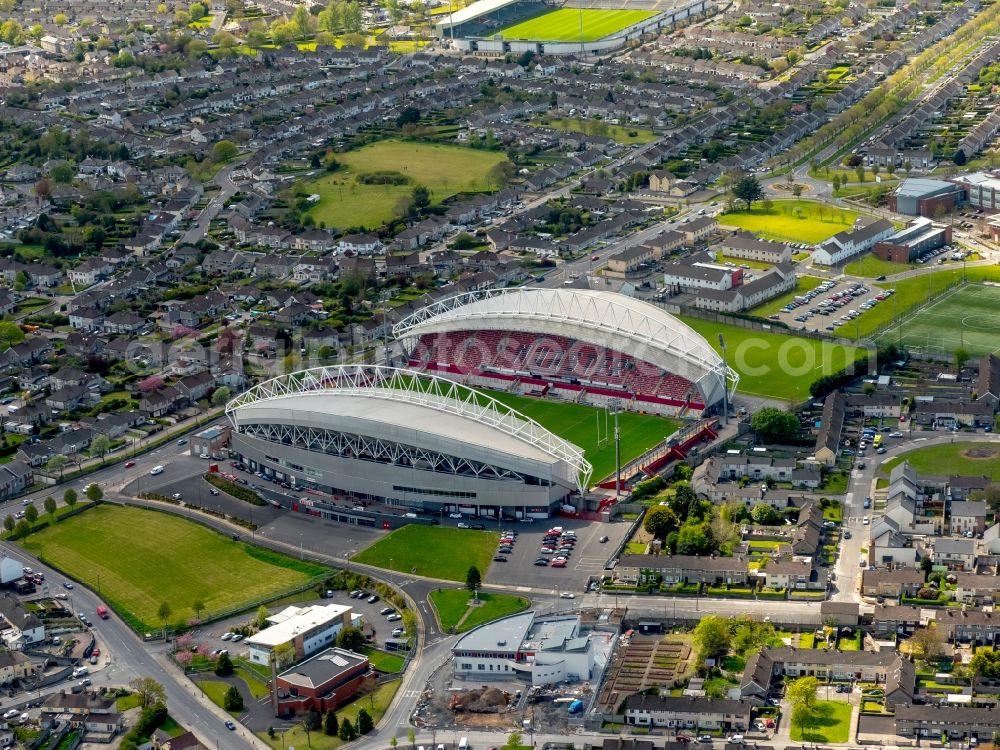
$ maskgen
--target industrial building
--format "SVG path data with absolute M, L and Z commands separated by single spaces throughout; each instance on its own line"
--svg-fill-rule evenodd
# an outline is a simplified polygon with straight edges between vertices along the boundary
M 887 197 L 889 209 L 904 214 L 932 218 L 939 217 L 949 212 L 958 205 L 962 204 L 965 198 L 965 188 L 952 182 L 928 178 L 907 178 Z
M 875 245 L 873 251 L 876 256 L 883 260 L 899 263 L 909 263 L 926 253 L 950 243 L 952 238 L 952 229 L 950 225 L 936 222 L 922 216 L 910 222 L 906 226 Z

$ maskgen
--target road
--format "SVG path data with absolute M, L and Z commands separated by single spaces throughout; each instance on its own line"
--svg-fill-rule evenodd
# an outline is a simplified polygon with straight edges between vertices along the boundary
M 242 165 L 240 161 L 225 166 L 217 173 L 214 179 L 215 184 L 219 186 L 220 191 L 210 199 L 206 207 L 202 210 L 194 224 L 182 235 L 177 245 L 193 245 L 206 236 L 211 222 L 222 210 L 229 199 L 238 192 L 239 188 L 232 179 L 232 172 Z

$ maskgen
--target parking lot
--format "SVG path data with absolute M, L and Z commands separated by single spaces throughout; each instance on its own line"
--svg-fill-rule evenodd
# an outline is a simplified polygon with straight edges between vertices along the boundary
M 607 524 L 569 519 L 556 518 L 548 520 L 539 520 L 532 524 L 507 524 L 519 533 L 510 553 L 505 554 L 507 562 L 493 562 L 485 579 L 490 583 L 514 586 L 529 586 L 563 591 L 582 592 L 591 576 L 600 577 L 608 558 L 621 542 L 629 527 L 627 523 Z M 535 565 L 535 560 L 545 556 L 540 554 L 542 539 L 546 531 L 555 526 L 561 526 L 564 530 L 576 532 L 576 542 L 564 569 Z M 604 543 L 599 541 L 605 535 L 609 540 Z
M 773 320 L 779 320 L 794 330 L 809 330 L 818 332 L 835 333 L 844 326 L 849 334 L 851 324 L 863 316 L 866 311 L 880 304 L 890 304 L 894 289 L 873 288 L 862 282 L 841 282 L 825 281 L 819 286 L 799 296 L 776 314 L 769 316 Z

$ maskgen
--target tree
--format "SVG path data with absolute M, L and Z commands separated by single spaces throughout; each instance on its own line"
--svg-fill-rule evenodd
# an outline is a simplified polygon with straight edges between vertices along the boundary
M 809 707 L 801 704 L 794 704 L 792 708 L 791 719 L 792 726 L 799 728 L 800 738 L 805 741 L 805 729 L 812 716 L 812 712 Z
M 6 348 L 25 341 L 25 334 L 17 324 L 9 321 L 0 321 L 0 346 Z
M 298 5 L 292 15 L 291 22 L 299 39 L 304 38 L 308 36 L 312 33 L 314 20 L 310 14 L 308 8 L 304 5 Z
M 957 369 L 960 370 L 963 368 L 970 358 L 969 352 L 963 348 L 957 348 L 954 352 L 954 356 Z
M 1000 677 L 1000 652 L 992 649 L 981 648 L 976 650 L 975 654 L 970 662 L 971 669 L 976 673 L 984 677 L 995 679 Z
M 7 514 L 5 517 L 3 522 L 4 528 L 8 533 L 12 532 L 15 528 L 16 522 L 12 514 Z
M 188 16 L 191 22 L 195 22 L 201 19 L 207 15 L 207 10 L 205 5 L 200 2 L 190 3 L 188 10 Z
M 959 166 L 966 165 L 968 157 L 963 149 L 958 148 L 952 158 L 954 163 Z
M 943 650 L 943 641 L 937 627 L 926 626 L 917 630 L 913 634 L 909 639 L 909 643 L 913 654 L 917 659 L 927 662 L 931 662 L 937 659 L 941 654 Z
M 415 743 L 416 733 L 412 727 L 407 729 L 407 739 L 411 746 L 411 747 L 415 747 Z
M 422 185 L 418 185 L 413 188 L 411 195 L 412 205 L 418 211 L 428 207 L 430 204 L 430 193 L 427 187 Z
M 801 677 L 789 683 L 786 692 L 786 698 L 793 707 L 797 705 L 802 705 L 811 710 L 815 707 L 817 699 L 817 694 L 819 685 L 818 678 L 811 676 Z
M 25 517 L 17 522 L 12 533 L 15 538 L 23 539 L 31 533 L 32 527 Z
M 91 455 L 97 454 L 101 457 L 103 465 L 105 456 L 111 448 L 111 441 L 108 435 L 101 433 L 96 434 L 91 441 L 90 449 Z
M 166 624 L 172 614 L 172 609 L 167 601 L 162 601 L 159 607 L 157 614 L 163 625 L 164 629 L 166 628 Z
M 230 32 L 224 30 L 218 32 L 212 36 L 212 42 L 217 45 L 221 53 L 225 56 L 230 55 L 238 43 L 237 38 Z
M 231 140 L 223 139 L 213 145 L 211 156 L 212 161 L 216 163 L 226 163 L 237 157 L 239 153 L 238 147 Z
M 304 728 L 308 731 L 319 731 L 322 727 L 322 717 L 318 710 L 314 708 L 310 708 L 303 720 Z
M 146 709 L 158 704 L 166 704 L 166 699 L 165 690 L 161 684 L 151 677 L 139 677 L 132 679 L 129 683 L 129 687 L 139 700 L 139 708 Z
M 357 716 L 357 730 L 359 734 L 366 734 L 374 728 L 374 723 L 370 715 L 366 709 L 361 708 Z
M 76 491 L 72 488 L 68 488 L 63 494 L 63 500 L 64 504 L 71 508 L 76 504 L 78 500 L 78 496 Z
M 104 495 L 102 488 L 95 482 L 90 484 L 86 489 L 87 498 L 92 502 L 96 503 L 100 501 Z
M 254 625 L 259 629 L 263 629 L 267 625 L 267 621 L 269 614 L 266 605 L 259 605 L 254 621 Z
M 51 496 L 47 496 L 44 500 L 43 507 L 50 517 L 50 523 L 53 523 L 55 519 L 55 512 L 57 508 L 57 504 L 55 498 Z
M 523 736 L 520 732 L 514 731 L 508 736 L 507 747 L 514 748 L 519 747 L 522 743 Z
M 227 653 L 221 653 L 217 659 L 214 671 L 217 676 L 229 676 L 233 674 L 234 668 L 232 661 Z
M 59 12 L 53 16 L 53 23 L 58 26 L 64 26 L 69 21 L 68 16 L 64 13 Z
M 663 541 L 669 533 L 678 529 L 679 523 L 676 512 L 668 506 L 654 506 L 647 511 L 643 524 L 643 528 L 655 538 Z
M 341 723 L 339 729 L 339 737 L 345 741 L 351 741 L 357 737 L 357 733 L 353 726 L 348 718 L 345 718 Z
M 477 591 L 481 586 L 482 581 L 480 572 L 476 566 L 472 566 L 467 570 L 466 583 L 466 588 L 473 592 Z
M 693 632 L 693 639 L 700 661 L 721 657 L 728 652 L 731 642 L 731 635 L 728 623 L 725 618 L 715 615 L 710 615 L 701 619 Z
M 325 716 L 324 725 L 324 734 L 332 737 L 337 736 L 339 729 L 339 723 L 335 711 L 331 710 L 328 710 Z
M 361 630 L 354 627 L 346 627 L 341 630 L 337 637 L 337 647 L 353 651 L 360 651 L 365 646 L 365 639 Z
M 743 174 L 735 183 L 732 189 L 734 197 L 745 202 L 747 207 L 748 212 L 751 208 L 753 202 L 759 200 L 763 197 L 764 193 L 763 189 L 758 179 L 753 174 Z
M 24 510 L 25 518 L 29 523 L 33 525 L 37 521 L 39 513 L 37 508 L 32 502 L 26 506 Z
M 774 407 L 765 407 L 758 410 L 751 418 L 751 427 L 762 442 L 768 443 L 772 442 L 781 443 L 793 440 L 799 435 L 799 421 L 796 415 Z
M 775 525 L 781 522 L 781 516 L 772 506 L 765 503 L 759 503 L 752 508 L 751 512 L 751 516 L 755 524 L 766 526 Z
M 240 712 L 244 710 L 244 701 L 238 689 L 235 685 L 231 685 L 225 694 L 224 699 L 223 706 L 226 711 L 235 712 Z
M 56 453 L 46 462 L 46 472 L 51 475 L 57 472 L 61 480 L 63 470 L 70 460 L 65 455 Z
M 197 619 L 201 619 L 201 613 L 205 610 L 205 605 L 203 599 L 198 598 L 193 601 L 192 605 L 192 609 L 195 613 Z
M 212 395 L 211 402 L 213 406 L 219 407 L 225 405 L 231 397 L 231 389 L 227 386 L 222 386 L 217 388 Z

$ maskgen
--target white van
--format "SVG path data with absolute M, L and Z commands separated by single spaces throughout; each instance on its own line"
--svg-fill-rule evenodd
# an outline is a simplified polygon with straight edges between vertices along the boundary
M 162 465 L 158 465 L 150 470 L 150 475 L 158 475 L 164 473 L 164 468 Z
M 468 737 L 462 737 L 460 741 L 458 746 L 458 750 L 468 750 L 469 746 Z
M 72 673 L 72 678 L 77 678 L 82 677 L 89 674 L 89 669 L 85 666 L 81 666 L 74 669 Z
M 744 745 L 744 736 L 741 734 L 737 734 L 730 736 L 727 740 L 728 744 L 740 745 Z

